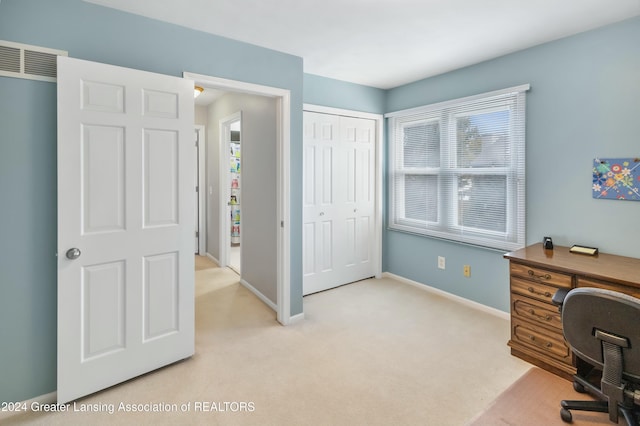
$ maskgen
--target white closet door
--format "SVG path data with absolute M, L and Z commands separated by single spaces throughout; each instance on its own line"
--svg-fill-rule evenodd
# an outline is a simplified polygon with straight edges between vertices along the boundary
M 58 69 L 58 348 L 57 392 L 58 403 L 63 403 L 100 390 L 192 355 L 194 351 L 194 264 L 193 241 L 194 218 L 193 83 L 183 79 L 59 56 Z
M 303 249 L 303 294 L 308 294 L 328 289 L 375 275 L 373 260 L 374 245 L 375 183 L 375 120 L 356 118 L 311 112 L 304 112 Z

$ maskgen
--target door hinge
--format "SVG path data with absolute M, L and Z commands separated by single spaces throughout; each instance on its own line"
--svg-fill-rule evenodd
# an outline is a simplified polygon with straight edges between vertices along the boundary
M 284 228 L 284 222 L 282 219 L 280 224 L 281 228 Z
M 199 232 L 197 231 L 195 231 L 195 237 L 198 238 L 199 236 Z
M 195 192 L 199 192 L 199 186 L 196 186 L 195 188 Z

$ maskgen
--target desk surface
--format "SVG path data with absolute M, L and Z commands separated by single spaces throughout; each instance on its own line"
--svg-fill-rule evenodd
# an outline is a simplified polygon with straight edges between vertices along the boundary
M 555 246 L 553 250 L 545 250 L 541 242 L 507 254 L 503 257 L 514 262 L 520 262 L 549 268 L 594 279 L 603 280 L 629 286 L 640 287 L 640 259 L 603 253 L 592 256 L 568 252 L 570 247 Z

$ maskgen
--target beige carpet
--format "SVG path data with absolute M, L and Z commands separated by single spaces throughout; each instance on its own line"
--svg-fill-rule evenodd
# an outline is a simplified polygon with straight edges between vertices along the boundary
M 540 425 L 551 426 L 556 426 L 568 425 L 560 419 L 560 403 L 562 399 L 573 400 L 594 400 L 589 395 L 575 392 L 571 382 L 561 378 L 537 367 L 534 367 L 495 400 L 490 407 L 469 425 L 474 426 L 536 426 Z M 597 425 L 611 425 L 608 419 L 608 414 L 602 413 L 572 411 L 573 421 L 572 425 L 576 426 Z M 618 424 L 625 424 L 624 419 L 620 417 Z
M 191 358 L 77 401 L 77 407 L 99 408 L 99 412 L 30 413 L 1 420 L 6 425 L 142 425 L 206 424 L 211 425 L 465 425 L 530 368 L 528 364 L 510 355 L 506 344 L 509 337 L 508 321 L 390 279 L 366 280 L 304 298 L 305 321 L 285 328 L 276 322 L 274 312 L 238 283 L 238 276 L 229 270 L 216 268 L 205 259 L 198 259 L 196 277 L 196 354 Z M 150 409 L 145 404 L 157 404 L 178 411 L 157 413 L 118 411 L 120 404 Z

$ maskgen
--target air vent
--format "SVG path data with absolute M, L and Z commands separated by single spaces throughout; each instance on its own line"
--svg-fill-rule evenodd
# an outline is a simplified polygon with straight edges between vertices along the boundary
M 14 48 L 0 45 L 0 70 L 5 72 L 20 73 L 21 67 L 21 50 L 18 48 Z
M 69 54 L 65 51 L 57 50 L 34 46 L 27 45 L 0 40 L 0 76 L 12 77 L 54 82 L 56 81 L 57 60 L 57 56 L 66 56 Z

